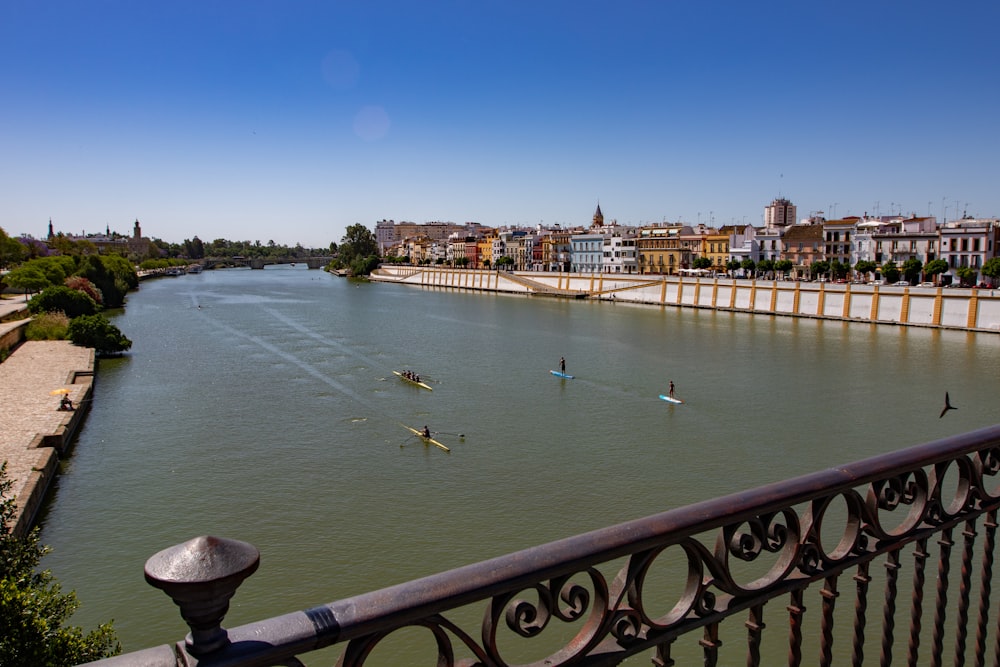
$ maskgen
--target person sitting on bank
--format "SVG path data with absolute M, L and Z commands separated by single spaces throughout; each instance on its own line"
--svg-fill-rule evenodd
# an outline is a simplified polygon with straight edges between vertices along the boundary
M 64 394 L 60 400 L 60 404 L 58 410 L 63 411 L 70 411 L 74 410 L 74 408 L 71 400 L 68 396 Z

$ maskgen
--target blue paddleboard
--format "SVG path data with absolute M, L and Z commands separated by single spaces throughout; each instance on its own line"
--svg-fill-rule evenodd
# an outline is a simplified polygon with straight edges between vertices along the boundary
M 670 397 L 666 395 L 660 394 L 659 398 L 665 401 L 675 404 L 682 404 L 685 402 L 679 399 Z
M 574 376 L 569 374 L 554 370 L 550 370 L 550 373 L 555 376 L 566 379 L 574 379 Z

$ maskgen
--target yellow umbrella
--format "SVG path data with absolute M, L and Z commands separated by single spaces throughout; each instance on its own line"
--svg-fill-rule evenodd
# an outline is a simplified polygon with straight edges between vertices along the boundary
M 65 388 L 62 388 L 51 391 L 50 394 L 51 395 L 69 394 L 70 390 Z

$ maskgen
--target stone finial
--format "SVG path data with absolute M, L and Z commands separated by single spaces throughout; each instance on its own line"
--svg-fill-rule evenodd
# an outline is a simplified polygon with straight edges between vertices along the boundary
M 229 607 L 229 601 L 243 581 L 255 572 L 259 565 L 260 555 L 257 548 L 246 542 L 209 536 L 201 536 L 159 552 L 148 559 L 144 569 L 146 579 L 149 584 L 164 591 L 179 607 L 183 618 L 191 630 L 186 639 L 188 650 L 192 655 L 203 655 L 217 650 L 229 644 L 228 632 L 220 626 Z

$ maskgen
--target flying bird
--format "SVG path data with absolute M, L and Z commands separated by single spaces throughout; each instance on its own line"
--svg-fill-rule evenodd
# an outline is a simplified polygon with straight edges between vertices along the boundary
M 957 409 L 950 404 L 950 399 L 947 391 L 945 397 L 945 405 L 940 414 L 938 418 L 942 418 L 945 415 L 947 411 Z

